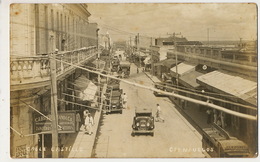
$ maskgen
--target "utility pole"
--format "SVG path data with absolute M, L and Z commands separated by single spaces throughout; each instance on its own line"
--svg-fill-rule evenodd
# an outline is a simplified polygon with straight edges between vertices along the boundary
M 178 74 L 178 65 L 177 67 L 178 61 L 177 46 L 176 39 L 176 35 L 181 35 L 181 33 L 175 33 L 175 32 L 172 34 L 173 38 L 173 46 L 174 50 L 173 50 L 175 54 L 176 67 L 175 65 L 176 69 L 176 87 L 178 88 L 179 77 Z
M 141 61 L 140 50 L 139 45 L 140 47 L 139 42 L 139 34 L 138 32 L 137 39 L 137 48 L 139 56 L 139 65 L 141 68 Z
M 130 52 L 129 56 L 132 57 L 132 40 L 130 35 Z
M 209 28 L 207 28 L 207 37 L 208 47 L 209 45 Z
M 97 43 L 97 64 L 96 67 L 98 72 L 100 68 L 100 57 L 99 46 L 98 33 L 99 29 L 100 28 L 96 29 Z M 102 98 L 100 98 L 101 96 L 101 88 L 100 84 L 101 86 L 100 81 L 101 81 L 100 74 L 98 74 L 98 97 L 99 95 L 98 100 Z M 100 102 L 98 102 L 98 106 L 100 107 Z
M 51 110 L 52 128 L 52 150 L 53 148 L 52 154 L 52 158 L 57 158 L 59 157 L 58 144 L 58 131 L 57 127 L 58 123 L 57 103 L 57 86 L 56 69 L 56 63 L 55 56 L 56 58 L 54 51 L 54 35 L 52 35 L 51 38 L 52 49 L 51 53 L 49 57 L 50 62 L 51 80 Z

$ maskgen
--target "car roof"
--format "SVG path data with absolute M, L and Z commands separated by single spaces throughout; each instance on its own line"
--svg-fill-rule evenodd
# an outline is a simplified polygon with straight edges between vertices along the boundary
M 136 108 L 135 112 L 138 113 L 152 113 L 152 109 L 150 108 Z
M 121 94 L 121 92 L 119 91 L 112 91 L 112 96 L 120 96 Z

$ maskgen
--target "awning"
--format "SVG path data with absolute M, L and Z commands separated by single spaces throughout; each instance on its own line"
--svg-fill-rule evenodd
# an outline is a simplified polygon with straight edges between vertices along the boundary
M 170 68 L 175 65 L 176 65 L 176 60 L 174 59 L 164 59 L 166 60 L 162 60 L 154 64 L 154 66 L 165 66 L 169 68 Z M 180 63 L 180 61 L 177 62 Z
M 151 64 L 151 56 L 147 56 L 143 62 L 145 63 L 143 64 Z
M 188 73 L 187 73 L 180 77 L 179 78 L 179 83 L 180 83 L 186 87 L 190 88 L 194 88 L 194 89 L 200 86 L 201 85 L 196 82 L 196 78 L 204 74 L 197 71 L 192 71 Z
M 80 76 L 80 77 L 76 79 L 74 83 L 75 87 L 75 93 L 77 94 L 74 94 L 78 97 L 77 99 L 81 101 L 92 101 L 94 100 L 96 95 L 95 95 L 98 89 L 98 87 L 92 82 L 84 76 Z
M 197 82 L 202 85 L 210 88 L 214 91 L 219 93 L 223 93 L 235 96 L 246 102 L 254 105 L 257 106 L 257 82 L 252 81 L 244 78 L 236 74 L 224 71 L 215 71 L 208 73 L 197 78 Z
M 196 71 L 195 70 L 196 65 L 194 64 L 186 63 L 182 62 L 184 63 L 181 63 L 177 65 L 178 75 L 181 76 L 192 71 Z M 172 75 L 175 76 L 177 75 L 176 70 L 176 65 L 174 68 L 173 66 L 170 70 Z

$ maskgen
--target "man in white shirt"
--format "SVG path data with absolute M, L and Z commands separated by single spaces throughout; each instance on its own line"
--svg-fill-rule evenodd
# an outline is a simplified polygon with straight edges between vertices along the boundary
M 159 121 L 157 122 L 161 121 L 164 122 L 164 118 L 162 116 L 162 112 L 159 104 L 157 104 L 156 117 L 155 121 Z
M 123 101 L 123 108 L 126 109 L 127 107 L 127 96 L 125 92 L 122 97 Z

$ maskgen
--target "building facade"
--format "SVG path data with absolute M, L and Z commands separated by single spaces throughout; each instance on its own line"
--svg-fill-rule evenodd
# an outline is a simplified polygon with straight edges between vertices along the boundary
M 58 112 L 70 112 L 75 113 L 80 109 L 79 105 L 72 103 L 76 102 L 74 81 L 81 76 L 89 78 L 89 73 L 81 70 L 71 65 L 85 65 L 89 62 L 93 61 L 97 56 L 97 23 L 89 23 L 88 18 L 90 15 L 86 4 L 12 4 L 10 10 L 10 28 L 11 32 L 10 45 L 10 79 L 11 89 L 10 106 L 11 128 L 10 132 L 11 150 L 11 157 L 16 158 L 21 158 L 25 157 L 30 158 L 47 157 L 51 157 L 51 133 L 43 130 L 36 130 L 37 117 L 40 113 L 49 115 L 51 111 L 51 87 L 50 54 L 55 52 L 56 62 L 57 87 L 58 108 Z M 66 145 L 65 140 L 70 137 L 70 133 L 75 133 L 75 128 L 68 133 L 59 133 L 59 145 L 62 146 Z M 63 153 L 59 153 L 61 158 Z
M 178 65 L 178 71 L 176 71 L 176 67 L 171 68 L 172 77 L 177 80 L 178 78 L 179 86 L 190 90 L 197 91 L 198 96 L 207 94 L 209 97 L 220 98 L 217 100 L 212 100 L 213 104 L 224 107 L 231 110 L 249 115 L 256 116 L 257 114 L 257 61 L 256 63 L 257 55 L 256 50 L 247 50 L 232 48 L 234 49 L 227 49 L 219 47 L 213 47 L 197 45 L 177 45 L 176 51 L 170 52 L 167 53 L 167 59 L 173 59 L 178 58 L 182 63 Z M 233 135 L 246 142 L 249 146 L 252 152 L 253 153 L 257 152 L 257 121 L 241 118 L 224 112 L 214 111 L 221 120 L 223 128 L 229 131 Z M 208 100 L 205 96 L 200 99 L 206 101 Z M 250 49 L 257 49 L 256 45 L 254 47 Z M 180 100 L 178 100 L 177 104 L 181 104 Z M 185 93 L 181 94 L 192 97 Z M 196 98 L 195 96 L 191 98 Z

